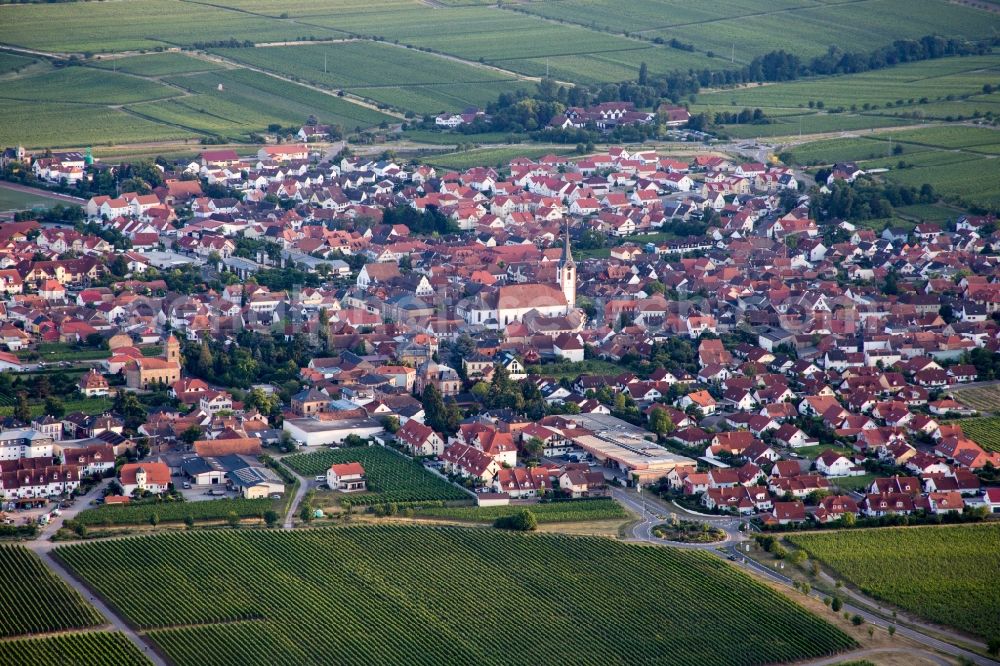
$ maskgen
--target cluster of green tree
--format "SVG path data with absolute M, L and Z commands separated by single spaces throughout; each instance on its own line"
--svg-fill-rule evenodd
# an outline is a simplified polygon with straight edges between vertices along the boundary
M 862 72 L 887 68 L 903 63 L 951 56 L 978 55 L 989 53 L 992 46 L 1000 44 L 1000 38 L 993 38 L 977 42 L 963 39 L 948 39 L 935 35 L 927 35 L 917 39 L 896 40 L 892 44 L 866 52 L 846 52 L 832 45 L 825 54 L 806 61 L 794 54 L 781 50 L 776 50 L 754 58 L 746 67 L 731 73 L 702 71 L 697 77 L 702 86 L 728 85 L 733 83 L 766 82 L 793 80 L 801 77 Z
M 41 222 L 59 224 L 75 224 L 83 220 L 84 214 L 82 207 L 75 205 L 66 205 L 59 203 L 50 208 L 39 211 L 22 211 L 15 214 L 15 221 L 33 220 L 37 220 Z
M 1000 378 L 1000 355 L 988 349 L 977 347 L 966 354 L 962 362 L 971 364 L 975 366 L 978 374 L 978 380 L 983 381 L 988 381 Z
M 44 401 L 45 413 L 60 419 L 66 412 L 62 401 L 63 397 L 72 396 L 78 392 L 75 379 L 66 373 L 59 372 L 55 373 L 41 373 L 23 376 L 6 373 L 0 374 L 0 395 L 15 396 L 13 417 L 24 423 L 30 423 L 31 413 L 29 401 Z
M 688 122 L 688 128 L 701 131 L 709 129 L 712 125 L 737 124 L 743 124 L 764 125 L 772 122 L 761 109 L 757 108 L 752 110 L 745 108 L 739 112 L 717 112 L 712 115 L 705 113 L 693 115 Z
M 283 268 L 270 268 L 258 271 L 254 276 L 257 283 L 271 290 L 290 290 L 296 287 L 318 287 L 321 279 L 317 274 L 302 270 L 293 266 L 287 266 Z
M 480 382 L 473 385 L 471 391 L 487 409 L 499 409 L 506 408 L 525 413 L 530 418 L 534 420 L 540 419 L 548 413 L 545 402 L 537 385 L 533 382 L 525 380 L 517 381 L 510 379 L 509 374 L 504 367 L 497 367 L 490 383 Z
M 502 516 L 496 519 L 493 524 L 495 528 L 517 531 L 533 531 L 537 529 L 537 518 L 531 510 L 526 508 L 508 516 Z
M 74 223 L 75 230 L 82 234 L 93 235 L 101 238 L 112 245 L 117 249 L 129 249 L 132 247 L 131 240 L 126 236 L 116 229 L 103 227 L 95 222 L 84 222 L 82 219 L 82 208 L 81 211 L 81 218 Z
M 879 182 L 866 178 L 860 178 L 851 183 L 835 180 L 828 195 L 817 191 L 810 204 L 811 216 L 820 221 L 835 219 L 860 220 L 888 218 L 892 216 L 894 207 L 918 204 L 929 204 L 937 202 L 939 198 L 932 185 L 924 183 L 920 188 L 886 182 Z M 825 180 L 822 172 L 816 176 L 819 183 Z
M 282 388 L 282 394 L 297 391 L 299 369 L 306 366 L 313 356 L 304 336 L 296 334 L 287 343 L 281 334 L 266 335 L 244 329 L 237 334 L 235 343 L 227 344 L 215 338 L 204 340 L 199 344 L 186 344 L 183 349 L 185 370 L 193 375 L 216 384 L 245 389 L 256 383 L 271 383 Z
M 118 391 L 115 397 L 113 404 L 112 411 L 121 417 L 124 421 L 126 430 L 133 433 L 144 423 L 148 412 L 139 399 L 136 393 L 131 391 Z
M 1000 44 L 1000 38 L 996 37 L 981 41 L 973 41 L 957 38 L 945 38 L 938 35 L 927 35 L 917 39 L 896 40 L 891 44 L 867 53 L 863 52 L 845 52 L 834 46 L 829 47 L 827 53 L 812 59 L 806 69 L 806 73 L 816 75 L 855 73 L 886 68 L 903 63 L 953 56 L 980 55 L 990 53 L 991 47 Z
M 455 222 L 441 213 L 436 206 L 430 205 L 423 211 L 418 211 L 407 205 L 401 205 L 393 208 L 386 208 L 383 213 L 383 223 L 391 225 L 398 224 L 405 225 L 412 233 L 434 234 L 446 234 L 458 232 L 458 228 Z
M 227 40 L 218 40 L 194 42 L 190 50 L 206 50 L 214 48 L 254 48 L 255 42 L 248 40 L 239 40 L 232 38 Z
M 277 244 L 269 241 L 257 239 L 253 239 L 240 235 L 235 238 L 235 248 L 233 252 L 233 256 L 256 260 L 259 253 L 273 261 L 278 261 L 281 257 L 281 247 Z
M 454 400 L 445 401 L 439 390 L 434 385 L 428 384 L 423 391 L 420 399 L 425 412 L 425 423 L 434 430 L 448 435 L 452 435 L 457 432 L 462 418 L 462 413 Z

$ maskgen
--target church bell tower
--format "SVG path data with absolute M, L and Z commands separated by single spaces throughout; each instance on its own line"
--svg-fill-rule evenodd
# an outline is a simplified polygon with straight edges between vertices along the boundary
M 576 307 L 576 290 L 577 274 L 576 265 L 572 257 L 568 221 L 567 222 L 565 232 L 565 242 L 558 269 L 558 281 L 566 299 L 568 308 L 572 309 Z

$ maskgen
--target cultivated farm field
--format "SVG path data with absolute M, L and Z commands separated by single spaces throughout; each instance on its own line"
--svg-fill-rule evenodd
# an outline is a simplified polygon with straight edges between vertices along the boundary
M 372 446 L 345 448 L 314 453 L 293 455 L 283 458 L 282 462 L 299 474 L 308 477 L 324 475 L 331 465 L 352 462 L 360 462 L 365 469 L 369 493 L 335 494 L 337 501 L 343 500 L 355 505 L 374 505 L 395 502 L 411 502 L 471 500 L 470 496 L 459 488 L 427 471 L 419 463 L 384 448 Z
M 154 105 L 145 104 L 129 107 L 132 111 L 156 117 L 171 122 L 200 129 L 237 135 L 249 131 L 263 131 L 273 122 L 296 127 L 312 114 L 322 123 L 341 125 L 346 131 L 395 120 L 391 117 L 376 110 L 348 102 L 334 95 L 301 86 L 253 71 L 236 69 L 167 78 L 170 83 L 196 94 Z
M 842 106 L 846 108 L 856 105 L 861 111 L 865 104 L 881 108 L 889 104 L 911 111 L 919 111 L 921 97 L 930 102 L 946 100 L 948 96 L 956 97 L 981 93 L 983 84 L 1000 84 L 1000 54 L 957 58 L 945 58 L 905 64 L 890 68 L 862 73 L 768 84 L 702 94 L 698 96 L 698 103 L 720 108 L 724 106 L 753 107 L 807 108 L 810 101 L 822 101 L 827 109 Z M 904 102 L 902 106 L 896 106 L 898 101 Z
M 540 647 L 566 663 L 643 663 L 745 666 L 815 657 L 854 647 L 852 638 L 711 554 L 625 544 L 610 539 L 516 534 L 486 529 L 397 526 L 358 526 L 293 532 L 247 530 L 179 533 L 58 548 L 57 556 L 156 641 L 171 661 L 180 666 L 203 663 L 206 649 L 220 666 L 244 664 L 267 655 L 269 664 L 326 664 L 334 654 L 338 664 L 483 664 L 538 663 Z M 157 580 L 159 595 L 134 594 L 149 579 Z M 494 601 L 478 603 L 485 589 L 498 591 Z M 519 636 L 496 650 L 496 636 Z M 642 585 L 622 585 L 622 578 L 645 581 Z
M 64 104 L 34 104 L 30 115 L 23 113 L 25 103 L 0 99 L 0 116 L 5 119 L 0 125 L 0 145 L 22 145 L 28 148 L 57 147 L 75 147 L 100 144 L 107 144 L 192 138 L 196 135 L 189 130 L 155 123 L 120 110 L 99 106 Z M 52 131 L 57 126 L 59 131 Z
M 0 617 L 0 636 L 6 637 L 84 628 L 98 625 L 103 622 L 102 616 L 76 592 L 55 575 L 36 555 L 22 546 L 2 545 L 0 549 L 0 606 L 5 610 Z M 11 663 L 4 660 L 0 650 L 0 663 Z M 24 612 L 31 607 L 35 612 Z M 6 644 L 0 641 L 0 647 Z
M 996 451 L 1000 452 L 1000 417 L 986 417 L 982 418 L 964 419 L 959 422 L 962 427 L 963 433 L 978 444 L 984 449 L 990 451 Z
M 432 507 L 417 509 L 416 516 L 423 517 L 482 523 L 492 522 L 501 517 L 511 516 L 526 508 L 535 515 L 539 523 L 549 523 L 606 520 L 625 520 L 630 516 L 618 503 L 611 499 L 593 499 L 543 503 L 528 505 L 514 505 L 490 507 Z
M 463 109 L 470 106 L 482 106 L 495 101 L 501 92 L 521 87 L 515 76 L 487 68 L 473 66 L 416 50 L 368 41 L 355 41 L 330 44 L 287 46 L 250 49 L 219 49 L 214 52 L 232 60 L 304 82 L 332 89 L 343 89 L 382 104 L 420 113 L 437 113 L 447 109 Z
M 548 0 L 514 5 L 519 10 L 545 17 L 618 33 L 633 33 L 648 38 L 676 39 L 692 45 L 700 52 L 710 51 L 743 63 L 767 51 L 781 48 L 794 53 L 810 56 L 822 54 L 832 43 L 846 51 L 870 49 L 872 44 L 886 44 L 896 39 L 946 33 L 952 30 L 963 35 L 988 37 L 990 29 L 981 12 L 932 0 L 865 0 L 849 3 L 830 3 L 813 0 L 723 0 L 711 3 L 692 3 L 681 0 L 622 0 L 612 3 L 595 0 Z M 856 20 L 859 15 L 865 16 L 864 22 Z
M 102 53 L 190 45 L 194 43 L 233 39 L 251 39 L 259 42 L 295 39 L 302 37 L 330 38 L 337 33 L 325 28 L 291 23 L 201 3 L 178 0 L 121 0 L 116 2 L 9 5 L 0 5 L 0 41 L 19 46 L 56 52 Z
M 156 515 L 156 522 L 180 522 L 190 517 L 197 521 L 224 521 L 231 512 L 242 518 L 262 518 L 264 513 L 275 506 L 275 502 L 268 499 L 247 499 L 238 498 L 198 501 L 182 501 L 131 505 L 121 505 L 105 506 L 82 511 L 76 516 L 76 521 L 88 526 L 142 525 L 151 523 L 152 516 Z
M 0 82 L 0 99 L 33 102 L 57 102 L 81 104 L 120 104 L 173 97 L 182 92 L 156 82 L 92 68 L 68 68 Z
M 1000 524 L 871 529 L 787 536 L 792 543 L 803 548 L 867 594 L 889 602 L 929 620 L 954 627 L 987 638 L 1000 636 L 1000 598 L 995 592 L 995 575 L 1000 569 Z
M 936 190 L 947 198 L 992 209 L 1000 208 L 1000 182 L 995 175 L 998 167 L 997 156 L 1000 151 L 1000 130 L 966 125 L 945 125 L 813 142 L 790 148 L 792 161 L 799 164 L 831 164 L 838 161 L 856 161 L 862 169 L 880 168 L 888 170 L 881 176 L 901 184 L 919 187 L 926 183 L 933 184 Z M 893 147 L 901 147 L 903 153 L 896 155 L 891 152 L 890 139 Z
M 983 386 L 955 389 L 952 392 L 956 400 L 983 413 L 995 412 L 1000 411 L 1000 385 L 989 385 Z
M 92 63 L 94 67 L 143 76 L 150 76 L 154 77 L 208 71 L 220 69 L 222 65 L 176 52 L 166 52 L 124 57 L 117 57 L 97 60 Z
M 65 666 L 69 664 L 76 666 L 147 666 L 151 663 L 124 634 L 108 632 L 89 632 L 5 641 L 0 641 L 0 662 L 8 666 Z

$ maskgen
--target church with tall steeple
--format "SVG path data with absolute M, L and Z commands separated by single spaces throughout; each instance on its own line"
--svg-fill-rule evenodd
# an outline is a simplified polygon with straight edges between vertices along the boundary
M 568 221 L 565 231 L 564 247 L 557 271 L 557 277 L 561 290 L 565 296 L 568 310 L 571 310 L 576 307 L 577 268 L 572 256 L 571 245 Z
M 567 224 L 562 254 L 557 267 L 556 282 L 503 284 L 483 292 L 457 308 L 458 312 L 468 323 L 501 330 L 512 323 L 530 320 L 537 322 L 544 321 L 551 331 L 553 322 L 566 330 L 578 330 L 584 324 L 584 317 L 576 307 L 577 279 L 577 267 L 572 255 L 569 229 Z

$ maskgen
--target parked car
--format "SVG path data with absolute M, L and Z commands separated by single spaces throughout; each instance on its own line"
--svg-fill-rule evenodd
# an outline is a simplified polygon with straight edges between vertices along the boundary
M 192 485 L 188 482 L 183 482 L 182 484 L 182 488 L 185 489 L 191 489 Z

